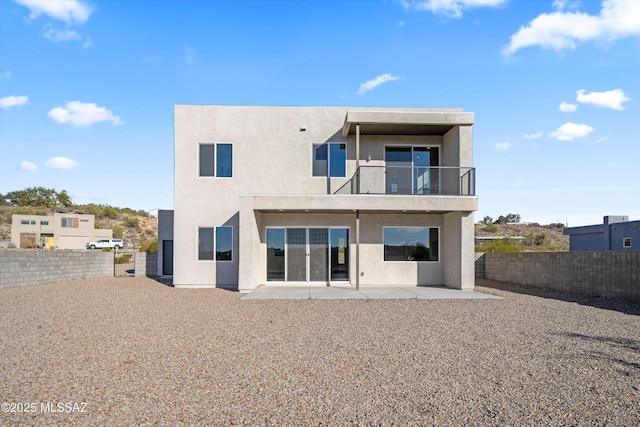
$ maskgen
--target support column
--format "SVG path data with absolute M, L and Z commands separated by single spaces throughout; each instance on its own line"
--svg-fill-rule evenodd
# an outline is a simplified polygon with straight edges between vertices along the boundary
M 356 138 L 356 171 L 358 171 L 360 164 L 360 125 L 356 123 L 356 134 L 355 132 Z
M 356 258 L 356 281 L 355 279 L 356 285 L 356 290 L 359 290 L 360 276 L 360 211 L 356 209 Z

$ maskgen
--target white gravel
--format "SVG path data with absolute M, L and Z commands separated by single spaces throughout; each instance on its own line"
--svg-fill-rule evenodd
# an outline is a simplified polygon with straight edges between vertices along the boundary
M 296 300 L 240 301 L 241 294 L 217 289 L 175 289 L 146 278 L 101 278 L 0 291 L 0 425 L 514 425 L 640 425 L 640 306 L 635 303 L 583 298 L 550 291 L 533 291 L 480 280 L 477 290 L 502 296 L 503 300 Z

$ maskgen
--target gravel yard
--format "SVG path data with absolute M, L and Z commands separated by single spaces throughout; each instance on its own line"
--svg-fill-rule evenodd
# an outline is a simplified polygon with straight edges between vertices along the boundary
M 241 294 L 217 289 L 175 289 L 146 278 L 101 278 L 38 286 L 0 290 L 0 425 L 518 425 L 640 425 L 640 308 L 638 304 L 576 297 L 551 291 L 511 292 L 503 285 L 480 281 L 476 290 L 502 296 L 502 300 L 298 300 L 240 301 Z

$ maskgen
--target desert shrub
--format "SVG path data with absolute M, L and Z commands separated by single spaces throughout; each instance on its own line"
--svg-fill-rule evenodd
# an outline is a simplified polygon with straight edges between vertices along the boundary
M 525 237 L 524 244 L 530 246 L 541 246 L 545 244 L 547 239 L 544 233 L 538 234 L 537 235 L 532 232 L 531 232 Z
M 11 212 L 8 212 L 0 214 L 0 223 L 11 224 L 12 224 L 12 214 Z
M 503 239 L 499 240 L 493 240 L 489 242 L 482 245 L 477 246 L 475 249 L 476 252 L 497 253 L 515 252 L 519 252 L 519 249 L 508 239 Z
M 570 251 L 569 250 L 569 244 L 567 243 L 553 243 L 549 245 L 549 251 L 562 252 Z
M 154 230 L 150 228 L 147 228 L 144 230 L 145 234 L 150 235 L 154 235 L 156 234 Z
M 107 217 L 113 219 L 117 219 L 119 215 L 119 213 L 118 209 L 108 206 L 103 208 L 102 209 L 102 217 Z
M 139 220 L 137 217 L 133 216 L 127 216 L 125 219 L 125 223 L 127 226 L 128 227 L 139 227 Z
M 120 240 L 123 236 L 125 231 L 125 228 L 121 225 L 115 225 L 112 229 L 114 238 L 120 238 Z
M 141 246 L 140 251 L 144 252 L 157 253 L 158 251 L 158 241 L 157 240 L 150 242 L 146 243 Z
M 102 213 L 102 208 L 99 206 L 95 204 L 89 204 L 81 206 L 81 211 L 82 211 L 87 214 L 91 214 L 95 216 L 96 218 L 100 218 L 103 216 Z
M 115 258 L 115 263 L 118 264 L 125 264 L 129 262 L 132 256 L 132 254 L 123 254 L 116 257 Z
M 488 232 L 489 233 L 494 233 L 498 231 L 498 227 L 496 225 L 492 224 L 488 224 L 484 227 L 484 231 Z
M 111 252 L 111 249 L 109 248 L 102 248 L 102 252 Z

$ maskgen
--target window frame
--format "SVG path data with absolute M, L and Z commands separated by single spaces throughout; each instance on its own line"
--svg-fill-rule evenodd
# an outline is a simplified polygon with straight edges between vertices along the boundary
M 314 178 L 347 178 L 348 142 L 326 142 L 324 143 L 312 143 L 311 158 L 311 176 Z M 331 146 L 336 146 L 344 145 L 344 175 L 336 176 L 331 175 Z M 316 175 L 314 170 L 314 166 L 316 159 L 316 148 L 320 147 L 322 146 L 326 146 L 327 157 L 326 162 L 326 169 L 323 175 Z
M 223 226 L 198 226 L 196 235 L 197 239 L 196 246 L 196 260 L 199 262 L 219 262 L 226 263 L 234 261 L 234 237 L 233 226 L 229 225 Z M 219 259 L 218 256 L 217 246 L 218 244 L 218 238 L 217 231 L 222 228 L 229 228 L 231 231 L 231 240 L 230 259 Z M 200 245 L 201 245 L 200 230 L 207 230 L 207 229 L 211 230 L 212 254 L 212 258 L 201 258 L 201 254 Z
M 61 228 L 78 228 L 77 223 L 76 221 L 73 221 L 77 218 L 66 217 L 62 217 L 61 220 Z M 64 224 L 68 224 L 70 222 L 71 225 L 66 225 Z
M 423 263 L 439 263 L 441 260 L 441 226 L 409 226 L 401 225 L 399 226 L 382 226 L 382 261 L 386 263 L 387 262 L 400 262 Z M 387 260 L 385 250 L 385 229 L 399 229 L 401 228 L 422 229 L 426 229 L 429 236 L 430 234 L 430 230 L 433 229 L 437 230 L 437 236 L 436 259 L 434 260 Z
M 198 142 L 197 147 L 197 178 L 203 178 L 232 179 L 234 176 L 235 152 L 233 143 L 220 141 L 221 142 Z M 218 146 L 229 146 L 231 150 L 231 157 L 230 174 L 229 176 L 217 174 L 219 170 L 218 159 L 219 159 L 218 152 Z M 213 161 L 211 175 L 202 175 L 201 154 L 201 146 L 213 146 Z
M 631 248 L 632 246 L 632 238 L 630 237 L 624 237 L 623 240 L 623 248 Z M 627 243 L 628 241 L 628 245 Z

